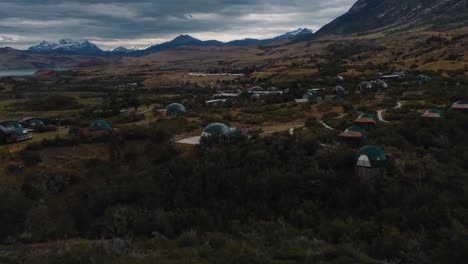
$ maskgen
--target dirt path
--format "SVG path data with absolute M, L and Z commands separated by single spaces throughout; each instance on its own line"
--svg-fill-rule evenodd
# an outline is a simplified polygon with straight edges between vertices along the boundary
M 383 110 L 378 110 L 377 113 L 379 121 L 386 123 L 390 123 L 390 122 L 385 120 L 383 116 L 383 113 L 387 111 L 389 109 L 381 109 Z M 399 101 L 398 103 L 397 101 L 397 106 L 396 106 L 392 109 L 398 109 L 402 108 L 404 101 Z

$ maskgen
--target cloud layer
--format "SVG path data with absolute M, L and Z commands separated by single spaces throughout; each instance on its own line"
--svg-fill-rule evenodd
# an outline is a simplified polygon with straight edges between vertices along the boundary
M 57 0 L 1 0 L 0 5 L 0 46 L 9 46 L 17 48 L 25 48 L 43 40 L 55 40 L 63 38 L 80 39 L 89 39 L 105 50 L 122 45 L 127 47 L 135 46 L 140 48 L 166 41 L 180 34 L 190 34 L 203 40 L 214 39 L 225 41 L 250 37 L 263 38 L 275 36 L 300 27 L 306 27 L 316 30 L 336 17 L 346 12 L 356 0 L 191 0 L 141 0 L 137 1 L 105 0 L 96 1 L 90 0 L 71 1 Z

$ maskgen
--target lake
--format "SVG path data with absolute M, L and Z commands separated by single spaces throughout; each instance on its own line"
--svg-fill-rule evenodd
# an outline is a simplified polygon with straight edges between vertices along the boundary
M 39 70 L 35 69 L 20 69 L 16 70 L 0 70 L 0 77 L 16 77 L 31 76 L 37 72 Z
M 0 70 L 0 77 L 26 77 L 34 75 L 40 69 L 19 69 L 15 70 Z M 64 71 L 68 69 L 66 68 L 57 68 L 51 70 L 58 71 Z

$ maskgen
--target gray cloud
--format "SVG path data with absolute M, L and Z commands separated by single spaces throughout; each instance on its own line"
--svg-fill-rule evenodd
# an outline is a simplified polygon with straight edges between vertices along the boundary
M 271 37 L 301 27 L 306 27 L 316 30 L 336 17 L 346 12 L 356 0 L 191 0 L 143 0 L 137 1 L 105 0 L 96 1 L 88 0 L 73 1 L 53 0 L 2 0 L 0 4 L 0 46 L 10 46 L 18 48 L 25 48 L 42 40 L 56 40 L 61 38 L 88 39 L 105 49 L 112 48 L 121 45 L 143 47 L 168 40 L 180 34 L 189 34 L 202 39 L 216 39 L 224 41 L 249 37 L 262 38 Z

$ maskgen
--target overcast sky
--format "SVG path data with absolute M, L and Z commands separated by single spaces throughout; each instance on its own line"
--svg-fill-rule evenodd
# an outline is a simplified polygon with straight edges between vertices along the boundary
M 0 0 L 0 47 L 8 46 L 16 48 L 26 48 L 43 40 L 55 41 L 62 38 L 87 39 L 104 49 L 108 49 L 121 46 L 142 48 L 169 40 L 180 34 L 188 34 L 203 40 L 214 39 L 224 41 L 246 38 L 266 38 L 276 36 L 304 26 L 315 31 L 338 16 L 346 12 L 356 0 L 164 0 L 86 0 L 74 1 L 52 0 Z

